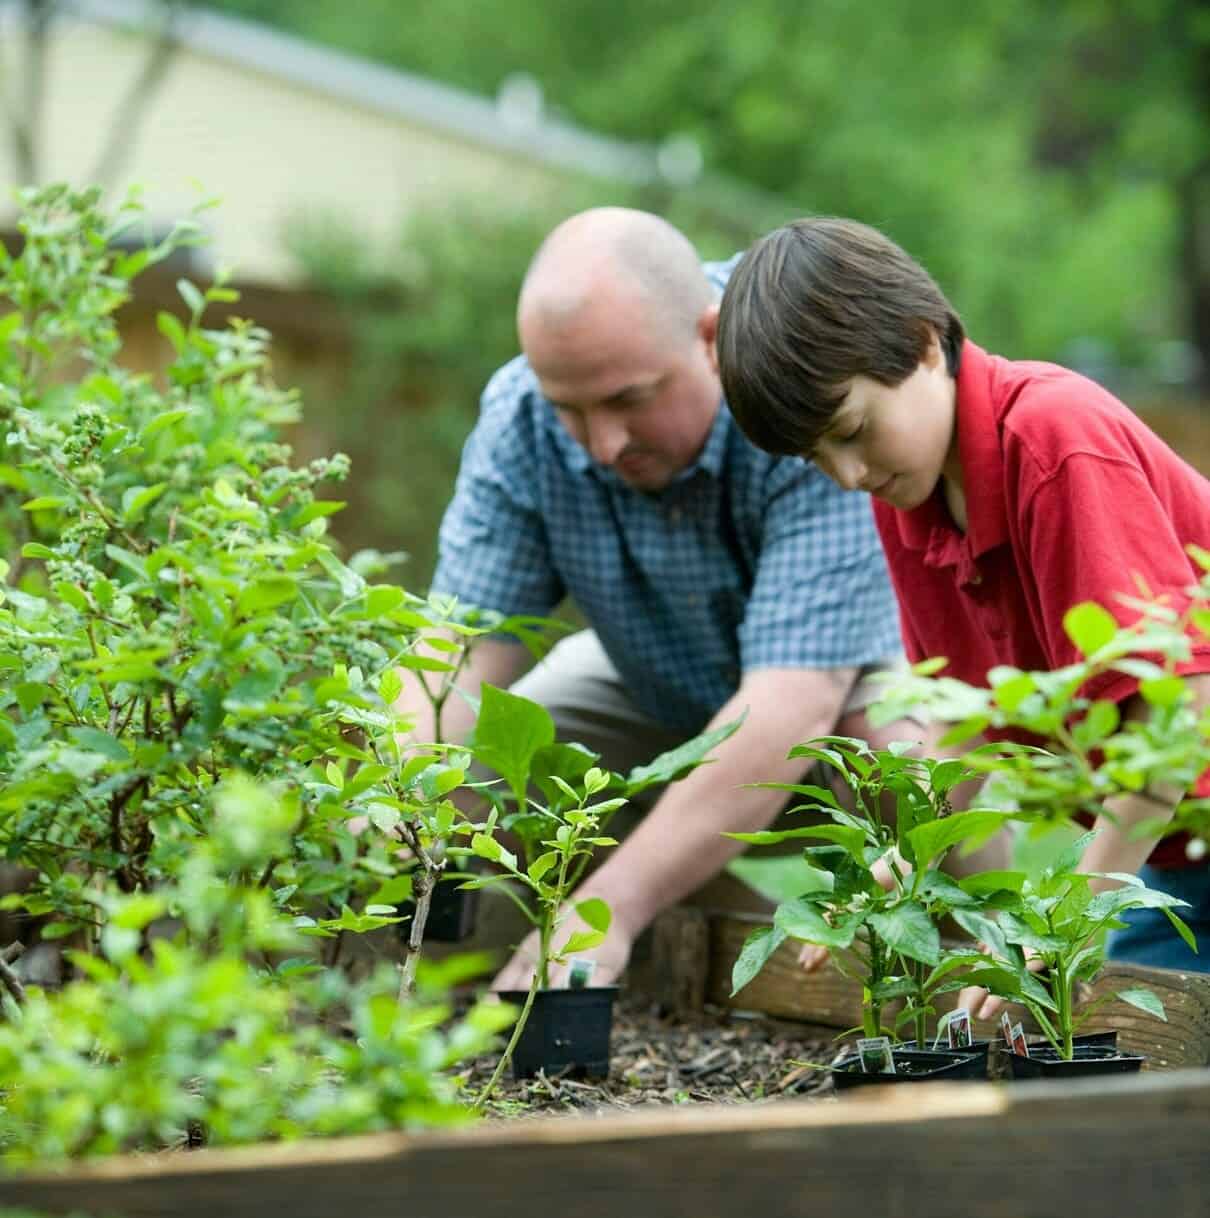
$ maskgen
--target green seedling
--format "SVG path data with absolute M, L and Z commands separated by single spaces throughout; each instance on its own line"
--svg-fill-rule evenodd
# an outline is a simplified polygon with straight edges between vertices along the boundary
M 848 794 L 848 807 L 829 788 L 806 784 L 760 784 L 806 797 L 792 812 L 824 813 L 832 823 L 728 836 L 757 845 L 803 840 L 829 843 L 804 849 L 804 893 L 777 906 L 772 926 L 758 929 L 748 938 L 733 969 L 733 994 L 743 988 L 788 938 L 835 951 L 838 966 L 861 979 L 863 987 L 863 1035 L 895 1034 L 906 1022 L 914 1026 L 917 1044 L 924 1045 L 936 996 L 972 984 L 985 965 L 976 951 L 943 948 L 937 922 L 947 914 L 983 907 L 983 899 L 959 885 L 940 868 L 954 848 L 975 849 L 1003 828 L 1008 814 L 993 810 L 950 812 L 950 796 L 956 787 L 977 777 L 963 762 L 912 758 L 908 744 L 875 751 L 860 740 L 829 735 L 795 747 L 789 756 L 819 763 L 835 774 Z M 883 1008 L 899 999 L 906 1004 L 890 1028 L 884 1025 Z

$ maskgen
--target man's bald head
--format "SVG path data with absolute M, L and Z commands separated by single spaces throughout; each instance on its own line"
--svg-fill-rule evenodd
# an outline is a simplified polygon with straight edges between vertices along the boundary
M 550 233 L 531 262 L 520 295 L 517 320 L 523 335 L 532 326 L 557 329 L 573 324 L 604 296 L 632 300 L 647 311 L 643 321 L 675 340 L 692 341 L 703 313 L 714 304 L 716 295 L 689 240 L 675 227 L 654 214 L 631 209 L 613 207 L 588 210 L 569 218 Z

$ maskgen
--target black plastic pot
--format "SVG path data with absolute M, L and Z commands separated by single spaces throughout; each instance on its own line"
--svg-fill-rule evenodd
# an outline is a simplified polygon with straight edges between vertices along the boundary
M 1138 1072 L 1145 1059 L 1143 1055 L 1120 1052 L 1113 1043 L 1074 1043 L 1072 1060 L 1062 1059 L 1054 1047 L 1048 1043 L 1040 1045 L 1031 1045 L 1029 1058 L 1012 1052 L 1008 1055 L 1013 1079 L 1049 1078 L 1069 1078 Z
M 987 1057 L 957 1051 L 923 1050 L 894 1047 L 892 1051 L 896 1074 L 863 1073 L 858 1055 L 854 1054 L 841 1060 L 832 1066 L 833 1085 L 838 1091 L 863 1086 L 986 1078 Z
M 473 933 L 476 924 L 479 902 L 479 889 L 462 890 L 459 886 L 467 880 L 465 875 L 441 878 L 433 890 L 423 936 L 425 941 L 450 943 L 463 941 Z M 414 902 L 410 900 L 400 904 L 396 911 L 409 920 L 396 924 L 400 939 L 406 940 L 410 932 L 410 918 L 416 908 Z
M 512 1056 L 513 1077 L 519 1079 L 531 1077 L 542 1070 L 549 1074 L 567 1070 L 574 1076 L 607 1077 L 609 1072 L 612 1011 L 618 987 L 610 986 L 542 990 L 537 993 L 527 1022 Z M 527 991 L 500 991 L 501 998 L 520 1007 L 524 1005 Z
M 971 1045 L 960 1048 L 952 1049 L 945 1045 L 934 1048 L 931 1044 L 926 1044 L 924 1051 L 938 1053 L 951 1057 L 955 1056 L 971 1060 L 965 1070 L 959 1074 L 947 1076 L 952 1077 L 985 1079 L 988 1077 L 990 1052 L 992 1043 L 989 1039 L 974 1040 Z M 918 1044 L 914 1041 L 904 1041 L 897 1048 L 918 1051 Z

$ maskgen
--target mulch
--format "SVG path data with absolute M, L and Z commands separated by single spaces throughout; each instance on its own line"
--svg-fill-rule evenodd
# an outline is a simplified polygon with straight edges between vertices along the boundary
M 711 1007 L 691 1021 L 667 1017 L 651 999 L 640 995 L 622 995 L 615 1007 L 611 1052 L 611 1072 L 607 1079 L 575 1078 L 563 1073 L 518 1081 L 505 1074 L 487 1108 L 491 1118 L 503 1119 L 571 1112 L 596 1116 L 669 1105 L 770 1103 L 783 1098 L 822 1097 L 832 1095 L 831 1075 L 817 1066 L 833 1061 L 840 1049 L 834 1031 Z M 468 1090 L 474 1094 L 487 1082 L 498 1056 L 487 1055 L 475 1060 L 464 1078 Z

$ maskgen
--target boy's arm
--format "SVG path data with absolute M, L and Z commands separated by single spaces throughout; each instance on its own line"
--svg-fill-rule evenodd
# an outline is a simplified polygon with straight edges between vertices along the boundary
M 1131 836 L 1136 826 L 1148 822 L 1169 822 L 1186 792 L 1154 783 L 1145 792 L 1119 796 L 1105 803 L 1106 814 L 1099 815 L 1094 825 L 1097 835 L 1086 851 L 1079 868 L 1083 872 L 1114 872 L 1135 874 L 1156 846 L 1157 836 L 1152 834 L 1136 839 Z M 1210 673 L 1195 673 L 1184 678 L 1193 696 L 1195 707 L 1200 711 L 1210 704 Z M 1134 695 L 1123 705 L 1123 718 L 1140 720 L 1147 718 L 1148 706 L 1140 696 Z M 1099 891 L 1120 886 L 1116 881 L 1095 879 L 1090 882 L 1093 889 Z

